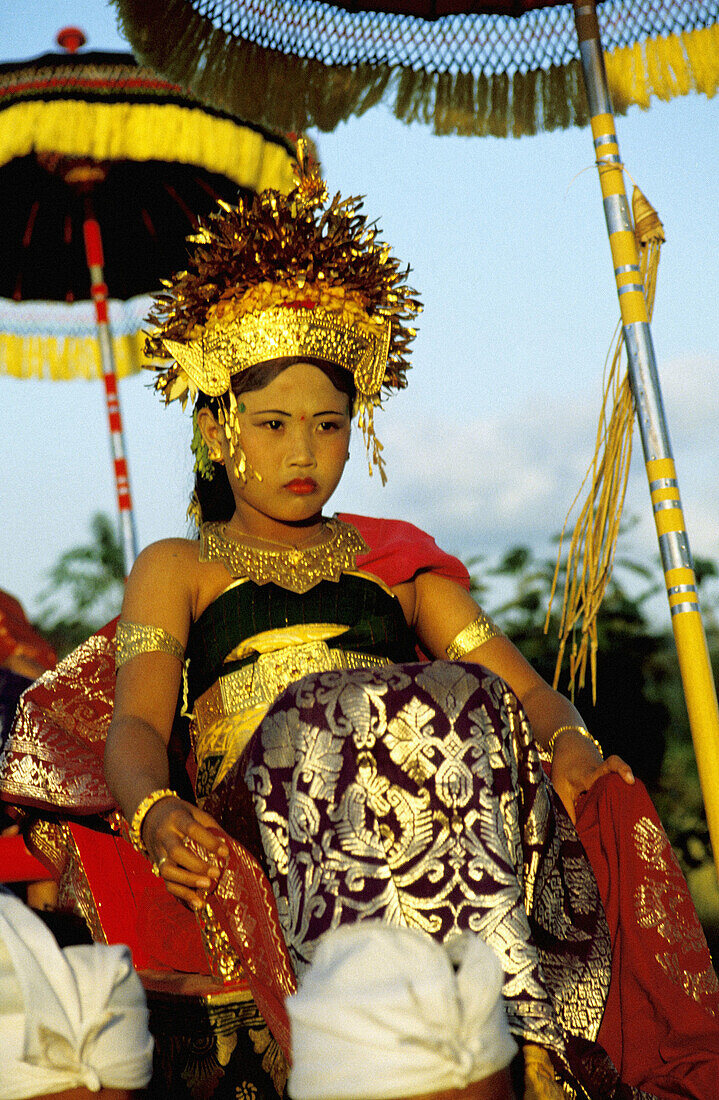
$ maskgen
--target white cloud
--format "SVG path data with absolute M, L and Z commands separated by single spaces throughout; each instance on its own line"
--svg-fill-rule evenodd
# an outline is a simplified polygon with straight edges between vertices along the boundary
M 600 395 L 577 389 L 573 392 L 530 402 L 509 416 L 478 416 L 461 424 L 446 407 L 434 415 L 426 414 L 409 424 L 396 417 L 379 418 L 378 429 L 385 445 L 389 482 L 383 491 L 376 477 L 368 487 L 363 461 L 351 468 L 337 496 L 337 508 L 407 518 L 434 534 L 440 544 L 463 555 L 478 552 L 490 555 L 520 543 L 546 549 L 560 530 L 593 455 Z M 673 440 L 691 545 L 695 553 L 719 558 L 719 438 L 719 359 L 696 356 L 670 362 L 661 371 L 670 435 Z M 639 435 L 635 427 L 633 455 L 625 515 L 640 518 L 625 547 L 650 562 L 658 553 Z M 353 443 L 353 451 L 363 451 L 360 439 Z
M 377 418 L 377 431 L 385 446 L 389 483 L 383 490 L 378 475 L 368 479 L 363 441 L 357 432 L 352 442 L 352 461 L 331 506 L 338 509 L 407 519 L 432 533 L 443 547 L 466 558 L 476 554 L 491 558 L 516 544 L 527 544 L 546 554 L 580 486 L 593 451 L 600 397 L 597 379 L 558 393 L 543 389 L 538 378 L 535 393 L 506 413 L 487 415 L 493 404 L 489 388 L 483 408 L 477 398 L 453 408 L 445 402 L 435 409 L 425 401 L 410 415 L 412 395 L 392 400 Z M 87 539 L 89 517 L 97 508 L 113 513 L 114 502 L 101 393 L 97 385 L 14 384 L 4 379 L 1 394 L 13 410 L 13 431 L 5 433 L 4 507 L 13 521 L 4 527 L 2 584 L 31 607 L 60 551 Z M 719 357 L 685 356 L 662 365 L 660 371 L 693 553 L 719 560 L 719 385 Z M 127 444 L 141 545 L 166 535 L 186 533 L 185 509 L 190 487 L 189 429 L 176 410 L 166 411 L 147 390 L 144 378 L 122 382 Z M 631 539 L 631 550 L 650 564 L 658 552 L 637 432 L 626 512 L 642 518 Z
M 660 379 L 667 415 L 671 419 L 670 434 L 676 437 L 676 442 L 686 439 L 696 444 L 717 449 L 717 427 L 719 423 L 719 355 L 695 354 L 673 358 L 660 366 Z

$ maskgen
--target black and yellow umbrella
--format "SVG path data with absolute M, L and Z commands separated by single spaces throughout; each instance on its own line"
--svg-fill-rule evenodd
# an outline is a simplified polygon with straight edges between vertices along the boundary
M 436 133 L 518 135 L 590 123 L 614 267 L 632 397 L 637 412 L 682 679 L 717 868 L 719 864 L 719 709 L 698 602 L 696 583 L 658 379 L 643 276 L 615 130 L 614 113 L 635 104 L 647 107 L 652 96 L 667 99 L 694 91 L 712 96 L 719 86 L 719 0 L 509 0 L 386 0 L 378 3 L 268 0 L 113 0 L 135 54 L 158 71 L 191 87 L 203 100 L 274 126 L 334 128 L 339 120 L 364 111 L 382 99 L 401 120 L 426 122 Z M 167 36 L 167 19 L 178 31 Z
M 239 191 L 249 194 L 268 186 L 284 189 L 292 184 L 292 143 L 263 129 L 206 106 L 138 64 L 129 53 L 67 52 L 0 66 L 0 205 L 3 211 L 3 231 L 0 235 L 0 373 L 61 379 L 80 377 L 104 379 L 125 564 L 128 571 L 137 552 L 129 480 L 123 440 L 117 377 L 139 370 L 144 361 L 142 327 L 149 293 L 160 288 L 160 280 L 184 265 L 187 235 L 219 199 L 236 202 Z M 81 33 L 68 28 L 62 35 L 66 45 L 81 45 Z

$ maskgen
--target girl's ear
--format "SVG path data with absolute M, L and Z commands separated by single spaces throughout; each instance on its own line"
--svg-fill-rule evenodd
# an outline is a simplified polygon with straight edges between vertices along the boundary
M 219 424 L 208 407 L 204 407 L 196 412 L 196 420 L 198 427 L 207 446 L 211 457 L 221 452 L 222 444 L 224 438 L 224 434 Z

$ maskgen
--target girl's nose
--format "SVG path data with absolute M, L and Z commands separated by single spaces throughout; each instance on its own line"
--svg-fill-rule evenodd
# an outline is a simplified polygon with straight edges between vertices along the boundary
M 312 435 L 310 428 L 306 423 L 300 423 L 291 436 L 291 445 L 289 455 L 290 463 L 302 466 L 310 466 L 315 464 L 315 460 Z

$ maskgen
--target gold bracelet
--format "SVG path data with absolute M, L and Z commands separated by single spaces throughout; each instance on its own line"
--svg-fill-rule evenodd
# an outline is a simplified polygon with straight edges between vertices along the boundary
M 602 749 L 599 743 L 590 733 L 586 727 L 577 725 L 564 725 L 555 730 L 548 743 L 546 751 L 551 759 L 553 759 L 555 744 L 557 738 L 563 731 L 574 730 L 590 740 L 594 744 L 603 760 L 604 758 Z
M 120 620 L 117 625 L 115 634 L 116 650 L 116 670 L 138 654 L 154 652 L 165 652 L 184 662 L 184 648 L 177 638 L 162 628 L 143 624 L 132 623 Z
M 447 657 L 451 660 L 459 660 L 468 653 L 477 648 L 492 637 L 499 636 L 502 632 L 488 615 L 480 609 L 479 616 L 460 631 L 446 648 Z
M 134 848 L 144 854 L 149 854 L 141 836 L 141 831 L 143 823 L 150 809 L 158 802 L 167 797 L 179 798 L 178 793 L 171 789 L 157 789 L 140 802 L 133 816 L 129 826 L 129 837 Z

